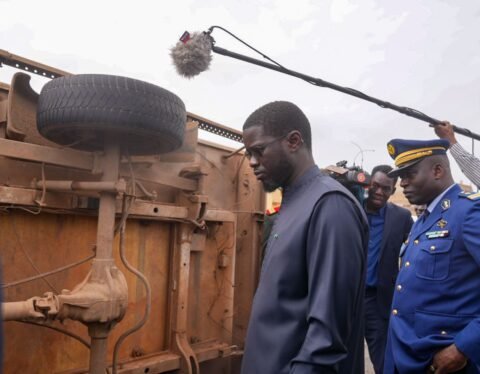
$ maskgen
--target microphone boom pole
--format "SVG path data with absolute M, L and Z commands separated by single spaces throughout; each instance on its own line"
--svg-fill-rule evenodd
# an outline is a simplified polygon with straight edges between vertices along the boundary
M 408 107 L 398 106 L 389 102 L 378 99 L 351 88 L 340 86 L 318 78 L 313 77 L 276 65 L 230 51 L 212 44 L 212 51 L 216 53 L 260 66 L 289 75 L 299 78 L 317 86 L 329 88 L 376 104 L 383 108 L 386 108 L 394 110 L 408 116 L 421 120 L 434 125 L 443 123 L 443 122 L 414 109 Z M 472 132 L 468 129 L 458 127 L 453 125 L 454 132 L 476 140 L 480 140 L 480 135 Z

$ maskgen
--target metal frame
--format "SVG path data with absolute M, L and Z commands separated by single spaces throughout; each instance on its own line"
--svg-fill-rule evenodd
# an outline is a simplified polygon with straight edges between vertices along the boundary
M 178 370 L 182 373 L 199 373 L 200 363 L 231 356 L 241 355 L 241 346 L 243 342 L 248 315 L 245 308 L 251 301 L 258 275 L 259 233 L 261 218 L 252 207 L 263 205 L 263 195 L 255 195 L 255 199 L 245 201 L 243 196 L 249 191 L 250 176 L 243 176 L 244 180 L 240 179 L 239 171 L 242 163 L 238 163 L 233 186 L 237 189 L 235 199 L 238 212 L 208 208 L 209 197 L 204 194 L 204 173 L 195 167 L 189 167 L 181 175 L 160 165 L 158 159 L 134 158 L 129 165 L 122 159 L 114 140 L 105 146 L 104 152 L 86 152 L 60 148 L 46 144 L 34 144 L 19 140 L 5 139 L 6 106 L 0 106 L 0 155 L 16 161 L 12 165 L 19 164 L 38 165 L 37 171 L 49 165 L 60 171 L 64 170 L 79 176 L 86 175 L 92 177 L 93 181 L 84 179 L 58 180 L 42 178 L 21 184 L 0 186 L 0 203 L 4 209 L 20 207 L 64 214 L 97 215 L 96 209 L 92 209 L 91 197 L 99 198 L 97 233 L 97 251 L 91 274 L 71 293 L 74 297 L 85 286 L 100 279 L 114 268 L 112 253 L 114 219 L 122 214 L 122 204 L 117 195 L 126 191 L 124 177 L 131 177 L 131 169 L 133 165 L 136 181 L 148 183 L 149 187 L 156 186 L 178 190 L 178 198 L 174 204 L 155 201 L 155 196 L 144 190 L 148 200 L 136 199 L 129 208 L 129 219 L 175 222 L 176 238 L 172 246 L 172 271 L 170 275 L 169 340 L 168 347 L 173 351 L 150 355 L 118 364 L 118 373 L 139 373 Z M 189 262 L 192 253 L 204 251 L 206 234 L 200 230 L 208 224 L 229 223 L 234 233 L 241 233 L 240 242 L 249 247 L 247 251 L 241 251 L 235 254 L 241 260 L 231 263 L 224 257 L 218 257 L 218 268 L 231 267 L 233 274 L 240 269 L 245 278 L 243 288 L 235 286 L 235 305 L 242 304 L 241 318 L 233 327 L 232 343 L 217 341 L 194 343 L 187 340 L 187 320 L 190 268 Z M 104 322 L 92 321 L 80 316 L 72 304 L 67 311 L 62 311 L 62 300 L 67 300 L 69 295 L 57 295 L 49 294 L 48 299 L 37 298 L 20 303 L 26 314 L 35 310 L 35 302 L 52 316 L 59 312 L 64 317 L 72 316 L 88 325 L 92 343 L 90 368 L 70 370 L 69 373 L 105 373 L 106 344 L 111 321 Z M 0 50 L 0 62 L 44 76 L 52 72 L 58 76 L 70 74 Z M 241 142 L 241 132 L 189 113 L 187 119 L 197 122 L 199 127 L 211 132 Z M 233 154 L 229 157 L 220 156 L 217 161 L 222 164 L 239 161 L 243 155 Z M 202 141 L 206 148 L 214 147 L 228 153 L 230 149 Z M 115 315 L 108 318 L 118 320 L 122 316 Z M 241 266 L 241 262 L 254 265 L 250 267 Z M 8 91 L 8 85 L 1 85 L 1 89 Z M 19 106 L 25 103 L 21 101 L 13 104 Z M 238 215 L 244 218 L 237 224 Z M 22 79 L 22 85 L 29 81 Z M 0 103 L 6 102 L 0 96 Z M 118 303 L 122 300 L 109 300 Z

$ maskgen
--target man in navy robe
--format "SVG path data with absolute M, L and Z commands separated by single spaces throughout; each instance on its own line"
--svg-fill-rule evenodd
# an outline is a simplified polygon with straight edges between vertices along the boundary
M 364 373 L 363 312 L 365 285 L 366 255 L 368 244 L 368 226 L 363 209 L 352 195 L 336 181 L 321 172 L 314 162 L 312 154 L 310 124 L 303 112 L 295 104 L 280 101 L 264 105 L 249 116 L 244 125 L 244 141 L 247 157 L 256 176 L 267 192 L 281 187 L 283 191 L 282 204 L 270 234 L 262 266 L 259 284 L 254 299 L 247 335 L 242 367 L 242 374 L 265 374 Z

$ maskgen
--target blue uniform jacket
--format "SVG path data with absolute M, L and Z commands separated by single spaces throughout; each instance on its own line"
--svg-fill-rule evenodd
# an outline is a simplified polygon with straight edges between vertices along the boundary
M 378 261 L 377 272 L 378 276 L 377 291 L 376 295 L 379 313 L 387 320 L 390 315 L 390 308 L 393 296 L 395 283 L 398 272 L 398 260 L 400 248 L 405 239 L 407 238 L 412 226 L 413 222 L 410 212 L 406 209 L 398 206 L 391 203 L 387 203 L 386 207 L 384 228 Z
M 368 235 L 368 226 L 362 208 L 350 193 L 336 181 L 320 172 L 317 167 L 312 167 L 295 184 L 284 191 L 281 209 L 277 216 L 268 241 L 259 284 L 254 299 L 248 330 L 241 374 L 289 374 L 363 373 L 364 367 L 363 340 L 363 303 Z
M 480 200 L 469 199 L 462 193 L 459 186 L 455 185 L 445 195 L 425 220 L 419 219 L 412 228 L 403 256 L 393 298 L 384 370 L 386 374 L 395 373 L 395 366 L 399 373 L 425 373 L 436 352 L 453 343 L 470 359 L 468 373 L 480 373 Z

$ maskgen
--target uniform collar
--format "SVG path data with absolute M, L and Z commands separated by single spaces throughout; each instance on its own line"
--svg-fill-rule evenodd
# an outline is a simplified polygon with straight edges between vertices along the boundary
M 435 208 L 442 199 L 456 184 L 454 183 L 446 189 L 440 194 L 428 205 L 427 209 L 429 213 L 432 213 Z

